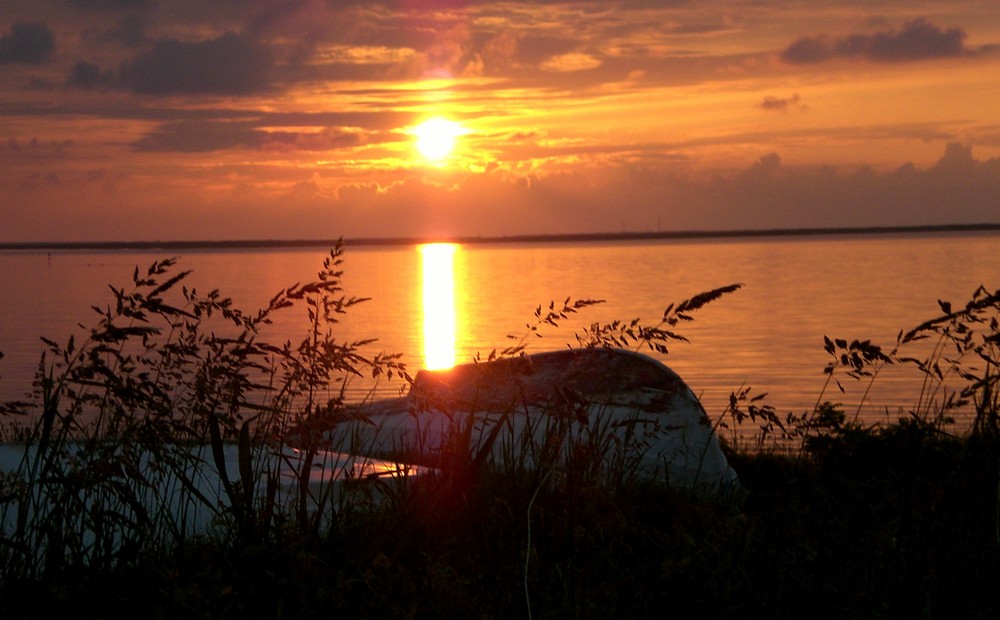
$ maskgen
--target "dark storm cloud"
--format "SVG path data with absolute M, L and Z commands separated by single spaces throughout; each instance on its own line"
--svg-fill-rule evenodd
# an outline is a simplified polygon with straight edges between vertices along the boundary
M 248 94 L 262 92 L 269 88 L 273 57 L 269 48 L 239 34 L 227 33 L 217 38 L 198 42 L 184 42 L 172 39 L 157 41 L 150 51 L 123 66 L 121 72 L 122 83 L 137 93 L 148 94 Z
M 781 56 L 785 61 L 796 64 L 806 64 L 822 62 L 837 57 L 858 58 L 879 62 L 917 60 L 958 56 L 967 53 L 964 44 L 966 33 L 958 28 L 944 30 L 921 17 L 904 25 L 903 29 L 879 32 L 874 34 L 856 34 L 839 38 L 833 38 L 825 35 L 799 38 L 783 51 Z
M 0 63 L 40 63 L 46 61 L 55 49 L 55 37 L 52 31 L 47 25 L 40 23 L 15 22 L 8 33 L 0 35 Z

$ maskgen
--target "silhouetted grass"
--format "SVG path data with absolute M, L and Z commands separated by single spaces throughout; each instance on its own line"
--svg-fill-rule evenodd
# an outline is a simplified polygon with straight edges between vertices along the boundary
M 364 356 L 367 340 L 340 342 L 335 334 L 339 315 L 361 302 L 340 290 L 341 247 L 336 247 L 314 280 L 282 290 L 260 312 L 244 313 L 215 290 L 204 296 L 185 288 L 172 259 L 135 272 L 132 291 L 116 290 L 85 342 L 47 343 L 31 402 L 4 404 L 7 420 L 27 420 L 5 437 L 30 449 L 14 474 L 0 480 L 0 613 L 5 618 L 69 614 L 79 617 L 332 617 L 424 618 L 795 617 L 996 617 L 1000 610 L 1000 424 L 997 392 L 1000 294 L 979 289 L 961 309 L 941 301 L 941 315 L 902 333 L 890 350 L 865 341 L 827 339 L 829 388 L 848 380 L 872 383 L 886 364 L 912 365 L 924 378 L 923 387 L 894 423 L 863 425 L 855 408 L 835 403 L 824 390 L 812 411 L 781 414 L 747 387 L 735 391 L 725 412 L 709 413 L 743 485 L 738 501 L 720 501 L 628 475 L 622 465 L 529 467 L 512 446 L 500 462 L 484 460 L 458 427 L 452 457 L 437 461 L 440 473 L 407 480 L 357 481 L 353 498 L 310 495 L 308 471 L 329 445 L 329 429 L 364 413 L 345 397 L 347 384 L 365 375 L 411 381 L 397 356 Z M 593 326 L 577 335 L 577 346 L 647 348 L 661 352 L 685 338 L 675 330 L 698 308 L 740 288 L 732 284 L 669 306 L 655 327 L 631 320 Z M 268 344 L 265 328 L 276 313 L 304 308 L 310 329 L 298 344 Z M 599 301 L 567 301 L 539 308 L 529 335 Z M 209 535 L 192 535 L 188 525 L 207 510 L 217 526 Z M 302 450 L 281 463 L 261 455 L 280 444 Z M 482 361 L 520 354 L 528 340 L 518 338 Z M 208 474 L 221 479 L 217 494 L 207 493 L 200 481 Z M 236 473 L 224 468 L 224 449 L 238 454 Z M 933 345 L 923 358 L 907 352 L 926 341 Z M 969 421 L 967 429 L 952 423 L 961 411 Z M 283 467 L 294 472 L 291 482 L 277 478 Z M 370 491 L 379 501 L 357 501 Z

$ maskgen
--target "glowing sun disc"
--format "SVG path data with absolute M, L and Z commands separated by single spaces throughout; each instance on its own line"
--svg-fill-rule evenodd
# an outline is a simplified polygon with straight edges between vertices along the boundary
M 413 129 L 413 133 L 416 137 L 415 146 L 418 151 L 424 158 L 434 161 L 443 159 L 449 155 L 454 148 L 457 138 L 464 133 L 462 127 L 456 122 L 440 118 L 432 118 L 425 121 Z

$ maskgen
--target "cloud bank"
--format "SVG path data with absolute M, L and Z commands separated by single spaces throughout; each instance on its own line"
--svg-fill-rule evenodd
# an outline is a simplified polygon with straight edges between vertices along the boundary
M 826 35 L 801 37 L 788 46 L 781 54 L 782 59 L 793 64 L 805 64 L 818 63 L 837 58 L 861 59 L 876 62 L 898 62 L 953 57 L 970 53 L 964 45 L 967 34 L 959 28 L 942 29 L 921 17 L 906 24 L 898 30 L 891 30 L 868 34 L 856 34 L 840 37 L 833 37 Z
M 430 179 L 411 174 L 387 185 L 374 182 L 341 183 L 318 171 L 290 179 L 289 189 L 267 192 L 268 179 L 250 179 L 208 192 L 193 179 L 189 188 L 159 186 L 106 169 L 83 176 L 69 175 L 38 179 L 31 187 L 36 196 L 40 184 L 49 200 L 35 204 L 19 201 L 17 187 L 11 192 L 17 206 L 0 214 L 0 224 L 13 235 L 34 232 L 50 240 L 125 238 L 166 239 L 212 239 L 220 229 L 233 239 L 327 239 L 341 237 L 436 237 L 615 232 L 619 231 L 754 230 L 818 227 L 854 227 L 995 222 L 1000 183 L 1000 158 L 977 160 L 969 146 L 952 142 L 937 163 L 922 169 L 908 163 L 882 174 L 865 167 L 848 170 L 820 167 L 787 166 L 779 154 L 770 152 L 740 171 L 698 180 L 679 170 L 644 166 L 613 166 L 542 176 L 515 176 L 497 169 Z M 8 145 L 4 148 L 27 150 L 49 146 Z
M 43 23 L 36 23 L 14 22 L 9 32 L 0 35 L 0 63 L 42 63 L 49 59 L 55 49 L 55 37 L 51 29 Z
M 273 60 L 270 49 L 238 34 L 227 33 L 217 38 L 195 42 L 168 40 L 157 41 L 149 51 L 123 66 L 120 73 L 122 83 L 138 93 L 159 95 L 184 93 L 247 94 L 265 91 L 269 88 Z

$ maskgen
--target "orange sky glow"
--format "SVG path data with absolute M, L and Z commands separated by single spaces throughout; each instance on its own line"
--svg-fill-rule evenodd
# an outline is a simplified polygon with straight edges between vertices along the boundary
M 259 0 L 208 3 L 194 0 L 3 0 L 0 27 L 0 242 L 414 237 L 1000 223 L 1000 6 L 995 0 L 903 1 L 636 0 L 629 2 L 552 2 Z M 417 127 L 432 117 L 453 121 L 454 145 L 432 158 L 416 148 Z

